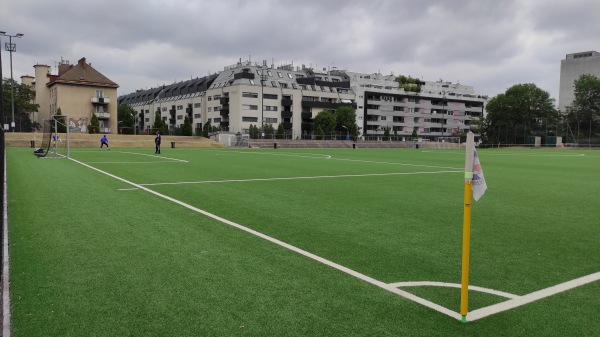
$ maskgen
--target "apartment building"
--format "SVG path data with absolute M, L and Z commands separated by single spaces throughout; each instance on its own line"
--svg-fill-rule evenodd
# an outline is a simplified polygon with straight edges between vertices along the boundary
M 99 133 L 116 133 L 117 125 L 117 91 L 118 85 L 102 74 L 86 62 L 86 58 L 81 58 L 76 65 L 72 65 L 67 61 L 61 61 L 58 67 L 58 74 L 52 74 L 50 66 L 44 65 L 34 65 L 35 77 L 25 76 L 21 77 L 23 83 L 31 86 L 36 94 L 35 103 L 39 105 L 38 113 L 33 114 L 32 120 L 41 124 L 44 119 L 48 119 L 53 115 L 57 114 L 59 107 L 62 114 L 69 116 L 69 131 L 77 133 L 87 133 L 87 127 L 91 121 L 92 115 L 95 114 L 99 120 Z
M 471 129 L 471 123 L 483 117 L 487 97 L 475 94 L 473 87 L 451 82 L 418 80 L 419 93 L 400 86 L 397 75 L 367 74 L 334 69 L 315 69 L 304 66 L 283 65 L 277 66 L 241 60 L 235 64 L 224 67 L 223 71 L 213 75 L 136 92 L 119 97 L 119 104 L 125 103 L 133 107 L 136 112 L 136 125 L 140 132 L 146 132 L 153 124 L 156 111 L 172 130 L 181 127 L 187 114 L 195 130 L 201 130 L 206 123 L 219 127 L 221 131 L 248 133 L 251 125 L 260 127 L 269 124 L 276 130 L 280 124 L 289 138 L 311 138 L 314 134 L 314 119 L 322 110 L 334 110 L 342 106 L 353 106 L 357 113 L 356 122 L 359 128 L 359 136 L 365 139 L 380 139 L 388 128 L 390 134 L 405 139 L 412 139 L 416 133 L 420 139 L 438 139 L 442 137 L 455 137 Z
M 311 137 L 314 131 L 313 124 L 314 117 L 322 110 L 334 110 L 341 106 L 354 106 L 355 95 L 350 88 L 349 80 L 341 75 L 329 74 L 326 70 L 318 72 L 304 66 L 295 68 L 291 65 L 275 66 L 264 61 L 260 64 L 240 61 L 233 65 L 227 66 L 218 74 L 161 87 L 140 91 L 119 97 L 119 104 L 125 103 L 133 107 L 136 113 L 143 116 L 138 126 L 145 132 L 153 126 L 154 114 L 158 111 L 171 130 L 182 126 L 186 113 L 192 122 L 194 129 L 199 130 L 207 123 L 219 127 L 222 131 L 248 133 L 251 125 L 261 127 L 268 124 L 276 129 L 281 125 L 289 137 Z
M 571 105 L 574 99 L 574 82 L 582 75 L 594 75 L 600 78 L 600 53 L 595 51 L 588 51 L 586 52 L 574 53 L 566 55 L 565 59 L 561 60 L 559 97 L 558 108 L 561 112 L 565 112 L 567 107 Z
M 464 132 L 471 130 L 471 124 L 474 120 L 478 120 L 484 116 L 487 97 L 476 94 L 473 87 L 441 80 L 433 82 L 414 79 L 413 88 L 419 91 L 412 91 L 408 88 L 402 88 L 398 80 L 400 76 L 349 72 L 344 72 L 350 80 L 352 90 L 356 93 L 357 109 L 357 125 L 363 128 L 362 134 L 365 139 L 381 139 L 387 128 L 392 136 L 400 137 L 405 140 L 414 138 L 434 140 L 445 137 L 455 137 Z

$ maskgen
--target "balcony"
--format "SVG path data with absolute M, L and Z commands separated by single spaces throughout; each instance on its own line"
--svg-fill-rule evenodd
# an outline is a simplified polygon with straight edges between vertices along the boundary
M 99 119 L 109 119 L 110 117 L 110 113 L 108 112 L 95 112 L 96 117 Z
M 100 97 L 92 96 L 91 99 L 91 103 L 94 104 L 102 105 L 106 105 L 110 103 L 110 99 L 107 97 Z
M 222 108 L 221 110 L 220 108 L 220 115 L 224 117 L 229 116 L 230 111 L 229 110 L 229 109 Z
M 293 100 L 291 99 L 285 99 L 285 98 L 281 100 L 281 105 L 284 106 L 292 106 L 293 104 Z
M 302 112 L 301 114 L 301 118 L 304 119 L 312 119 L 312 112 Z
M 291 118 L 293 116 L 293 112 L 291 111 L 285 111 L 285 110 L 281 112 L 281 117 L 284 118 Z
M 223 105 L 228 105 L 229 103 L 229 97 L 227 96 L 223 97 L 222 96 L 219 100 L 220 104 Z
M 287 130 L 292 129 L 293 124 L 290 122 L 283 122 L 282 124 L 283 128 Z

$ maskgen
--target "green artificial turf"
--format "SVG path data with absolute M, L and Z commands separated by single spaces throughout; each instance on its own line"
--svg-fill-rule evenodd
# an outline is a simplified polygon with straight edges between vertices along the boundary
M 385 283 L 420 281 L 460 283 L 462 231 L 464 150 L 362 149 L 305 149 L 301 150 L 165 149 L 160 157 L 139 149 L 106 151 L 71 149 L 71 157 L 115 176 L 111 177 L 68 159 L 36 159 L 29 149 L 9 148 L 7 154 L 13 336 L 450 336 L 594 335 L 597 331 L 598 282 L 466 324 L 257 237 L 114 178 L 120 178 L 300 248 Z M 600 233 L 597 220 L 600 153 L 592 151 L 480 149 L 479 154 L 489 189 L 480 201 L 473 204 L 470 284 L 522 295 L 600 271 Z M 411 287 L 403 289 L 454 311 L 460 309 L 458 288 Z M 471 311 L 505 300 L 488 294 L 470 292 Z

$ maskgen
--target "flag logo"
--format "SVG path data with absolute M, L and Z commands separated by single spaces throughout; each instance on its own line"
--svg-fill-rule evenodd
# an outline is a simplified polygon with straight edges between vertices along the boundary
M 477 202 L 485 192 L 487 190 L 487 186 L 485 180 L 482 168 L 476 150 L 474 150 L 473 171 L 472 185 L 473 197 Z

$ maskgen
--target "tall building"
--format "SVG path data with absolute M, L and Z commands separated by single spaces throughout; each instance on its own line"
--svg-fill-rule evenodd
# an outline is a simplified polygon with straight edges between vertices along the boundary
M 558 109 L 563 112 L 565 112 L 566 108 L 571 105 L 574 99 L 574 82 L 582 75 L 594 75 L 600 78 L 600 53 L 593 51 L 588 51 L 579 53 L 567 54 L 565 59 L 561 60 L 559 99 Z
M 30 85 L 36 93 L 35 103 L 39 105 L 38 113 L 33 116 L 32 120 L 39 123 L 61 110 L 62 115 L 68 115 L 70 132 L 78 132 L 87 133 L 87 127 L 91 121 L 92 115 L 95 114 L 99 120 L 99 133 L 116 133 L 117 125 L 117 91 L 118 85 L 109 79 L 87 63 L 85 58 L 81 58 L 75 66 L 66 61 L 61 61 L 58 68 L 58 74 L 52 74 L 49 65 L 34 65 L 35 77 L 27 76 L 22 76 L 22 83 Z
M 487 97 L 475 94 L 473 87 L 460 84 L 441 81 L 433 82 L 412 79 L 414 85 L 402 86 L 397 75 L 366 74 L 334 69 L 315 69 L 302 66 L 285 65 L 277 66 L 240 60 L 217 74 L 146 90 L 141 90 L 119 97 L 119 104 L 125 103 L 131 106 L 139 117 L 136 123 L 138 130 L 145 132 L 152 128 L 156 114 L 165 121 L 171 130 L 182 127 L 186 114 L 197 132 L 207 123 L 219 127 L 221 131 L 248 133 L 251 125 L 259 127 L 270 124 L 275 130 L 281 125 L 289 138 L 312 138 L 315 133 L 314 118 L 323 110 L 335 110 L 339 107 L 348 106 L 355 107 L 357 114 L 356 123 L 359 128 L 359 136 L 365 139 L 381 139 L 388 129 L 392 136 L 412 139 L 416 133 L 420 139 L 438 139 L 442 137 L 455 137 L 471 129 L 471 123 L 483 117 Z

